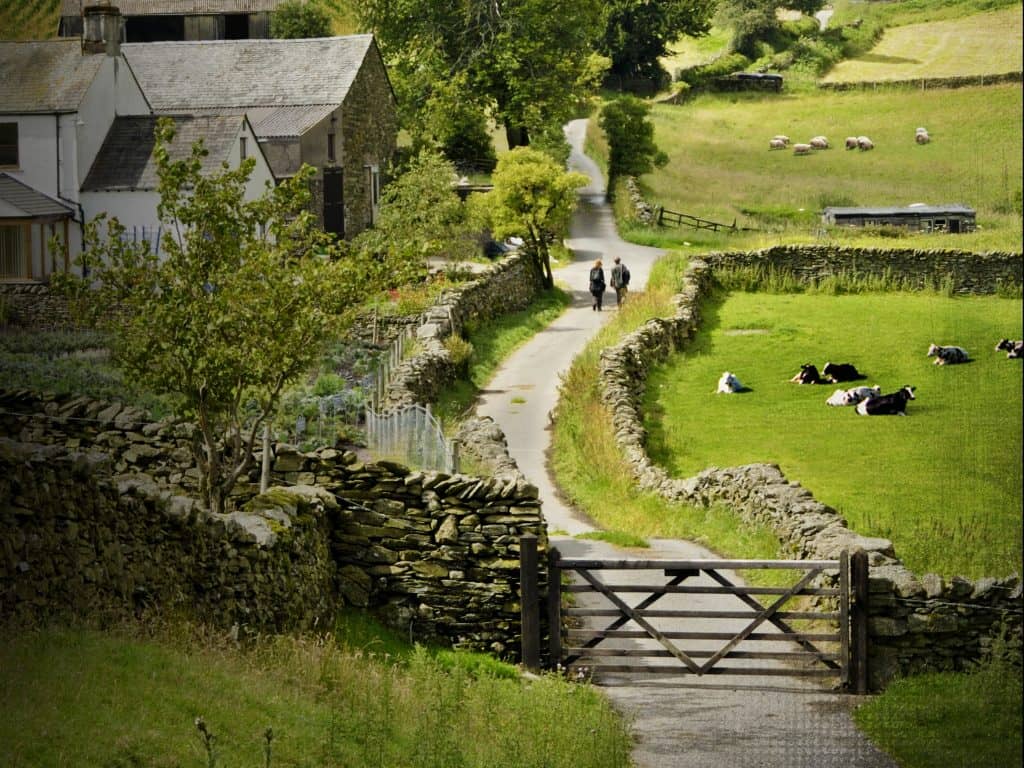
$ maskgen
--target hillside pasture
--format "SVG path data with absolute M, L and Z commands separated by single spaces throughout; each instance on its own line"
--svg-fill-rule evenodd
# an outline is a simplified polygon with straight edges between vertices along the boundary
M 683 105 L 656 105 L 652 111 L 656 142 L 669 156 L 669 164 L 640 179 L 650 201 L 666 208 L 717 221 L 754 228 L 758 231 L 709 239 L 693 230 L 662 230 L 661 236 L 711 247 L 744 249 L 777 243 L 814 241 L 824 234 L 848 244 L 975 250 L 1021 250 L 1022 96 L 1019 84 L 946 90 L 887 89 L 874 92 L 846 91 L 769 97 L 751 94 L 705 95 Z M 977 209 L 978 232 L 962 235 L 913 235 L 892 239 L 900 233 L 842 229 L 820 232 L 820 212 L 826 206 L 902 206 L 917 202 L 936 204 L 959 202 Z M 820 134 L 829 138 L 833 148 L 795 157 L 792 150 L 769 150 L 769 138 L 782 133 L 798 143 Z M 869 152 L 844 150 L 845 136 L 869 136 L 876 147 Z M 914 134 L 917 126 L 927 126 L 932 138 L 930 145 L 915 145 Z
M 1021 336 L 1021 301 L 988 297 L 952 298 L 928 294 L 891 293 L 855 295 L 731 293 L 707 303 L 702 330 L 690 347 L 651 374 L 643 407 L 652 457 L 675 476 L 688 477 L 709 466 L 725 467 L 756 462 L 776 462 L 789 479 L 801 483 L 819 500 L 837 509 L 858 533 L 892 539 L 898 555 L 917 573 L 1003 576 L 1021 569 L 1022 506 L 1021 489 L 1022 414 L 1021 363 L 992 348 L 1002 336 Z M 807 361 L 821 367 L 828 361 L 854 363 L 868 378 L 862 382 L 892 393 L 907 384 L 917 386 L 916 399 L 908 404 L 908 417 L 861 417 L 850 407 L 830 407 L 824 403 L 837 385 L 798 385 L 788 381 Z M 939 367 L 924 354 L 931 343 L 963 345 L 972 355 L 970 364 Z M 726 369 L 752 390 L 740 395 L 715 395 L 715 383 Z
M 895 27 L 886 30 L 880 42 L 869 53 L 841 62 L 822 78 L 822 82 L 847 82 L 901 80 L 994 74 L 1021 71 L 1024 67 L 1024 22 L 1021 5 L 1015 7 L 953 19 Z
M 60 0 L 0 0 L 0 40 L 39 40 L 57 37 L 60 14 Z

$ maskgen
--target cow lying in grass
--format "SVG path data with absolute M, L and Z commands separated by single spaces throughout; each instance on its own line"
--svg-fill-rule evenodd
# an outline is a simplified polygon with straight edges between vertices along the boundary
M 821 372 L 824 378 L 834 383 L 839 383 L 858 380 L 867 378 L 857 370 L 853 364 L 845 363 L 838 364 L 826 362 Z
M 943 346 L 932 344 L 928 348 L 927 356 L 936 358 L 934 362 L 935 365 L 944 365 L 964 363 L 968 361 L 969 357 L 966 350 L 957 346 Z
M 789 381 L 801 384 L 820 384 L 829 383 L 820 377 L 817 367 L 812 364 L 808 364 L 801 365 L 800 371 Z
M 880 386 L 876 385 L 871 387 L 865 386 L 860 386 L 848 389 L 837 389 L 826 401 L 826 405 L 839 407 L 856 405 L 864 400 L 875 397 L 880 396 Z
M 1024 354 L 1024 341 L 1020 340 L 1016 340 L 1002 339 L 995 347 L 995 351 L 1007 351 L 1007 359 L 1020 359 Z
M 906 405 L 909 400 L 915 399 L 914 394 L 915 387 L 908 385 L 894 393 L 869 398 L 862 401 L 856 406 L 856 413 L 866 416 L 875 415 L 906 415 Z
M 743 391 L 745 388 L 731 372 L 726 371 L 722 375 L 719 380 L 717 388 L 717 393 L 722 393 L 729 394 Z

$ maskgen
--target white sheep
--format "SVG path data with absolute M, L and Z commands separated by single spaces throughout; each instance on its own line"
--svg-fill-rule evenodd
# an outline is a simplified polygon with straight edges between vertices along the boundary
M 874 145 L 870 138 L 863 136 L 857 136 L 858 146 L 860 150 L 865 151 L 873 149 Z
M 777 140 L 782 141 L 784 145 L 788 145 L 790 143 L 790 139 L 787 135 L 780 135 L 782 134 L 773 136 L 773 140 Z
M 915 140 L 917 144 L 921 145 L 926 144 L 930 142 L 930 138 L 929 134 L 925 131 L 919 130 L 915 135 Z
M 858 149 L 858 139 L 856 136 L 852 136 L 845 139 L 845 148 L 849 150 Z
M 793 155 L 810 155 L 813 147 L 809 144 L 798 143 L 793 145 Z
M 787 144 L 780 139 L 772 138 L 769 143 L 769 150 L 778 150 L 785 149 L 786 145 Z
M 812 148 L 820 150 L 824 149 L 828 149 L 830 145 L 826 137 L 822 136 L 816 136 L 808 142 Z
M 721 376 L 718 382 L 717 393 L 722 394 L 730 394 L 739 392 L 745 389 L 736 377 L 730 372 L 726 371 Z

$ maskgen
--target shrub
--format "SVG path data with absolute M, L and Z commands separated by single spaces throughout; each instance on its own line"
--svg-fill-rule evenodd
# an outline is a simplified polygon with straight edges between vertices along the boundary
M 713 61 L 706 64 L 679 71 L 678 75 L 681 80 L 692 86 L 697 86 L 705 84 L 712 79 L 745 69 L 750 63 L 750 59 L 741 53 L 735 52 L 718 57 Z
M 459 372 L 460 376 L 467 375 L 470 361 L 472 357 L 474 349 L 473 344 L 456 334 L 452 334 L 445 339 L 444 346 L 453 364 Z

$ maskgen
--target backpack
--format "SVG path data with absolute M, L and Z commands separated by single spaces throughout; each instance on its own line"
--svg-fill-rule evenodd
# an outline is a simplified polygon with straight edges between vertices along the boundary
M 628 269 L 625 265 L 622 265 L 620 277 L 621 282 L 622 286 L 628 286 L 630 279 L 630 273 Z

